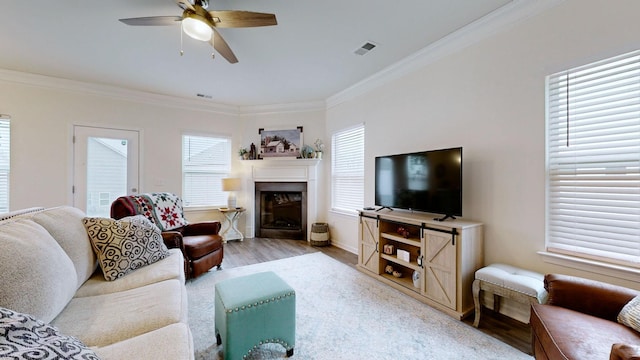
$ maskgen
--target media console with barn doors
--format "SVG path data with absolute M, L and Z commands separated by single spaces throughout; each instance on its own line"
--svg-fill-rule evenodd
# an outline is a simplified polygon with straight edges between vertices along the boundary
M 377 211 L 360 211 L 358 255 L 358 269 L 367 274 L 401 291 L 458 319 L 462 319 L 471 313 L 474 308 L 472 289 L 475 271 L 483 266 L 483 227 L 481 223 L 457 219 L 444 222 L 434 218 L 433 214 L 417 213 L 401 210 L 393 211 L 385 209 Z

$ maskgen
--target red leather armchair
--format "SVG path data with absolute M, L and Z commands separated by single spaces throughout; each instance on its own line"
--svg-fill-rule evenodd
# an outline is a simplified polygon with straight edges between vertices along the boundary
M 223 241 L 219 233 L 221 225 L 218 221 L 203 222 L 190 224 L 185 221 L 179 222 L 180 226 L 165 231 L 162 224 L 158 224 L 158 218 L 154 219 L 153 202 L 148 200 L 168 195 L 177 200 L 174 204 L 175 213 L 182 217 L 182 202 L 177 196 L 167 193 L 154 193 L 119 197 L 111 204 L 111 217 L 115 219 L 141 214 L 146 216 L 160 227 L 165 244 L 170 248 L 180 248 L 185 258 L 185 274 L 187 279 L 194 278 L 206 272 L 215 266 L 220 270 L 223 259 Z

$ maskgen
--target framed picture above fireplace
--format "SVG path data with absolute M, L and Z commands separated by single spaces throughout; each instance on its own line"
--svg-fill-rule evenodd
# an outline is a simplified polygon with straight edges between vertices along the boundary
M 260 158 L 297 158 L 301 157 L 300 151 L 303 146 L 303 127 L 300 126 L 294 129 L 268 130 L 261 128 L 258 131 L 260 135 L 260 146 L 258 152 Z

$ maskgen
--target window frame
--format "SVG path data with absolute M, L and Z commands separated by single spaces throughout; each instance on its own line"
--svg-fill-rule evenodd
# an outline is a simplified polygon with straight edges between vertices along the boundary
M 181 165 L 182 193 L 183 207 L 186 209 L 209 209 L 222 207 L 226 206 L 228 194 L 222 190 L 221 179 L 229 177 L 231 173 L 232 153 L 232 141 L 231 136 L 221 134 L 217 134 L 197 132 L 184 132 L 181 137 Z M 223 154 L 217 159 L 222 161 L 213 165 L 199 164 L 192 164 L 193 168 L 187 171 L 185 162 L 186 158 L 185 151 L 185 141 L 190 138 L 209 139 L 223 143 Z M 188 187 L 197 181 L 195 178 L 187 179 L 188 174 L 194 174 L 211 175 L 215 177 L 210 187 L 206 187 L 213 193 L 213 201 L 206 203 L 201 200 L 191 198 Z
M 331 135 L 331 178 L 330 182 L 331 190 L 331 211 L 348 215 L 357 215 L 359 210 L 364 206 L 364 172 L 365 134 L 365 124 L 361 123 L 349 127 L 334 131 Z M 351 164 L 345 166 L 335 163 L 343 159 L 340 148 L 348 144 L 340 144 L 342 137 L 347 137 L 350 136 L 357 136 L 360 138 L 356 140 L 362 144 L 353 144 L 351 145 L 361 146 L 359 154 L 345 158 L 344 161 L 351 161 Z M 352 183 L 352 190 L 340 188 L 339 180 L 346 180 L 349 182 L 357 182 L 354 187 Z M 351 197 L 357 198 L 350 201 L 338 202 L 336 197 L 340 194 L 346 193 Z M 350 169 L 347 174 L 343 171 L 346 168 Z M 353 189 L 357 189 L 358 193 L 354 194 Z M 354 173 L 359 175 L 355 177 L 351 175 Z M 342 170 L 337 168 L 338 164 Z M 355 161 L 356 168 L 353 166 Z
M 2 153 L 0 153 L 0 173 L 5 172 L 5 183 L 0 190 L 0 213 L 9 212 L 11 208 L 10 206 L 11 160 L 11 117 L 8 115 L 0 114 L 0 147 L 6 147 L 7 151 L 6 161 L 2 161 Z M 4 152 L 3 148 L 0 152 Z M 5 168 L 1 167 L 5 166 Z
M 637 194 L 640 190 L 640 178 L 640 144 L 621 145 L 625 136 L 640 140 L 640 50 L 631 52 L 553 74 L 546 77 L 546 139 L 545 150 L 546 162 L 545 185 L 545 252 L 541 252 L 550 262 L 565 265 L 571 262 L 582 268 L 596 265 L 601 267 L 636 272 L 640 267 L 640 205 L 634 205 L 638 218 L 626 221 L 628 225 L 612 226 L 614 222 L 623 218 L 627 204 L 638 203 Z M 621 159 L 629 155 L 633 166 L 619 165 L 625 162 Z M 616 159 L 606 159 L 605 153 L 615 150 L 612 156 Z M 614 138 L 607 139 L 606 135 L 618 135 Z M 624 121 L 635 124 L 625 126 Z M 596 209 L 609 207 L 607 211 Z M 629 257 L 626 248 L 632 253 Z

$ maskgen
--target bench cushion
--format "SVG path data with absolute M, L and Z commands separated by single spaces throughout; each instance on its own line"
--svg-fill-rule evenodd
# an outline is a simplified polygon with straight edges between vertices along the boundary
M 538 299 L 538 302 L 542 303 L 546 300 L 547 292 L 544 288 L 544 275 L 531 271 L 525 270 L 506 264 L 492 264 L 476 271 L 475 276 L 476 279 L 484 281 L 534 297 Z

